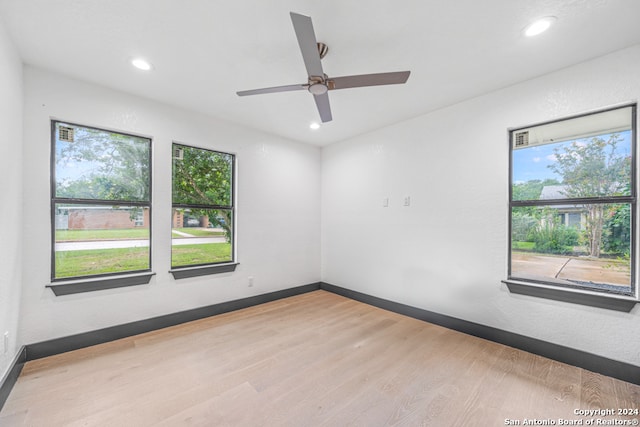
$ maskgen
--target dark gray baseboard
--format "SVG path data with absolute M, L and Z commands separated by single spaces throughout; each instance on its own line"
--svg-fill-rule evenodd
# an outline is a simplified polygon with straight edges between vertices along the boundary
M 9 395 L 19 376 L 26 361 L 26 347 L 22 346 L 11 364 L 9 369 L 4 377 L 0 381 L 0 410 L 2 409 Z
M 221 314 L 309 292 L 320 289 L 387 310 L 505 345 L 635 384 L 640 385 L 640 367 L 589 353 L 491 327 L 463 320 L 369 295 L 323 282 L 319 282 L 274 292 L 208 306 L 115 326 L 94 331 L 23 346 L 0 384 L 0 409 L 1 409 L 18 377 L 24 364 L 29 361 L 123 338 Z
M 320 282 L 231 301 L 165 315 L 79 334 L 27 345 L 27 361 L 33 360 L 116 340 L 184 323 L 265 303 L 284 298 L 309 292 L 320 289 Z
M 358 292 L 337 286 L 322 282 L 321 289 L 380 308 L 421 320 L 481 338 L 522 350 L 551 359 L 635 384 L 640 385 L 640 367 L 571 348 L 487 326 L 436 313 Z

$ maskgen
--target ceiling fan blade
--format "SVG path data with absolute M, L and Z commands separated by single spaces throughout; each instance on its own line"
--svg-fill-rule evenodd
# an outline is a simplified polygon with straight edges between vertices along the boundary
M 317 42 L 312 23 L 311 18 L 309 17 L 292 12 L 290 14 L 298 42 L 303 58 L 308 76 L 324 77 L 324 73 L 322 67 Z
M 410 74 L 410 71 L 403 71 L 401 72 L 395 72 L 371 74 L 346 76 L 340 77 L 333 77 L 328 80 L 334 84 L 329 84 L 329 89 L 341 89 L 361 87 L 381 85 L 402 84 L 406 82 Z
M 329 100 L 328 93 L 325 93 L 320 95 L 314 95 L 314 99 L 322 122 L 328 122 L 332 120 L 332 117 Z
M 290 85 L 274 87 L 265 88 L 250 90 L 240 91 L 236 92 L 238 96 L 242 96 L 262 94 L 271 93 L 284 92 L 300 90 L 306 90 L 309 84 L 296 84 L 294 85 Z

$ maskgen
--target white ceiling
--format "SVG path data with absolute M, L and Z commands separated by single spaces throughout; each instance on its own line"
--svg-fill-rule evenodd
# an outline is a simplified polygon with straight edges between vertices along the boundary
M 370 0 L 366 2 L 343 0 L 248 0 L 226 1 L 202 0 L 0 0 L 0 14 L 25 63 L 198 112 L 296 140 L 322 146 L 420 115 L 451 104 L 620 49 L 640 43 L 640 0 Z M 312 17 L 317 39 L 329 45 L 329 53 L 323 60 L 324 71 L 330 76 L 411 70 L 407 84 L 330 91 L 333 121 L 312 132 L 308 124 L 319 119 L 311 93 L 304 91 L 237 97 L 235 91 L 306 82 L 306 73 L 288 12 L 293 11 Z M 525 38 L 520 31 L 533 19 L 550 15 L 558 18 L 551 30 L 536 38 Z M 128 62 L 134 55 L 149 58 L 155 70 L 146 73 L 132 68 Z

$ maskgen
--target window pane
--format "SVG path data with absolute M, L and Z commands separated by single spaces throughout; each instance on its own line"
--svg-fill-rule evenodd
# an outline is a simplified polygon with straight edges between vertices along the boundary
M 149 201 L 150 161 L 150 139 L 96 129 L 56 122 L 54 131 L 55 145 L 55 197 L 62 198 L 108 200 Z
M 511 278 L 518 278 L 572 286 L 590 287 L 620 292 L 631 292 L 631 204 L 578 204 L 514 207 L 511 212 Z
M 174 209 L 172 215 L 172 267 L 179 267 L 226 262 L 231 262 L 233 258 L 232 240 L 233 218 L 231 209 L 206 210 L 188 209 Z
M 149 228 L 149 209 L 140 207 L 63 204 L 55 204 L 55 279 L 94 275 L 146 270 L 150 269 Z
M 576 198 L 592 198 L 631 195 L 632 107 L 619 109 L 519 130 L 512 132 L 512 200 L 542 200 Z
M 227 206 L 232 207 L 232 189 L 233 155 L 229 154 L 174 144 L 173 175 L 173 204 L 179 204 Z

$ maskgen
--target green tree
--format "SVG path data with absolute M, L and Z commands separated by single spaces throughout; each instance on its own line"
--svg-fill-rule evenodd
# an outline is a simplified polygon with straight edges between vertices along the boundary
M 75 133 L 73 142 L 56 140 L 56 196 L 78 199 L 93 199 L 123 201 L 150 201 L 149 187 L 150 177 L 150 146 L 149 139 L 96 129 L 74 126 Z M 228 241 L 231 235 L 232 213 L 231 209 L 232 201 L 233 156 L 229 154 L 175 144 L 174 146 L 182 149 L 183 159 L 174 159 L 172 168 L 173 178 L 173 205 L 189 206 L 190 214 L 194 216 L 208 216 L 211 223 L 224 229 Z
M 629 203 L 628 204 L 615 205 L 611 210 L 604 223 L 603 238 L 603 248 L 607 251 L 626 257 L 630 257 L 631 227 L 631 211 Z
M 185 146 L 177 146 L 182 149 L 182 159 L 173 158 L 173 203 L 210 206 L 230 206 L 232 198 L 231 184 L 232 180 L 232 155 Z
M 618 153 L 619 134 L 609 134 L 607 139 L 601 136 L 591 138 L 587 141 L 582 140 L 554 149 L 556 161 L 547 167 L 562 177 L 564 187 L 563 194 L 569 198 L 588 198 L 609 197 L 619 195 L 627 195 L 631 176 L 631 156 Z M 600 257 L 603 234 L 603 228 L 608 204 L 585 204 L 586 216 L 585 226 L 589 253 L 591 257 Z
M 543 187 L 551 185 L 558 185 L 561 183 L 555 179 L 548 179 L 542 180 L 537 179 L 533 180 L 530 180 L 526 182 L 514 183 L 512 186 L 512 200 L 539 200 Z
M 87 199 L 148 201 L 150 197 L 149 193 L 150 165 L 150 145 L 148 139 L 90 128 L 75 127 L 74 142 L 56 140 L 56 196 L 64 198 Z

